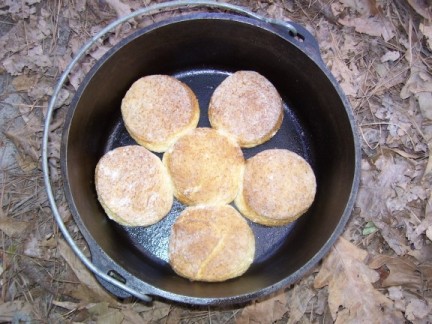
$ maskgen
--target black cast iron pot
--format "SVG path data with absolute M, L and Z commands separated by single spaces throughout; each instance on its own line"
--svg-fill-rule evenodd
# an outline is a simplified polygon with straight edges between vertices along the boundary
M 321 59 L 316 41 L 304 28 L 295 24 L 298 35 L 282 27 L 253 19 L 224 14 L 198 14 L 190 16 L 174 18 L 140 30 L 117 45 L 103 57 L 89 73 L 75 96 L 67 116 L 62 141 L 62 170 L 65 181 L 65 191 L 73 215 L 89 246 L 92 261 L 99 270 L 139 292 L 189 304 L 214 305 L 240 303 L 263 296 L 293 283 L 310 271 L 327 252 L 343 230 L 350 215 L 359 181 L 359 149 L 351 109 L 345 97 Z M 297 221 L 287 226 L 272 228 L 251 224 L 256 237 L 256 257 L 250 269 L 241 277 L 220 283 L 192 282 L 175 274 L 167 262 L 167 250 L 170 227 L 184 207 L 176 201 L 170 214 L 159 223 L 149 227 L 123 227 L 108 219 L 96 197 L 94 178 L 95 165 L 105 152 L 116 147 L 135 143 L 126 131 L 120 113 L 121 100 L 132 83 L 142 76 L 153 74 L 170 74 L 188 84 L 197 95 L 201 109 L 200 127 L 208 126 L 207 107 L 210 97 L 217 86 L 228 74 L 240 70 L 252 70 L 261 73 L 275 85 L 284 100 L 285 114 L 283 124 L 277 135 L 268 142 L 255 148 L 243 150 L 246 159 L 267 148 L 287 148 L 303 156 L 312 166 L 317 178 L 317 192 L 315 201 L 309 211 Z M 102 284 L 118 297 L 129 297 L 128 293 L 101 279 Z

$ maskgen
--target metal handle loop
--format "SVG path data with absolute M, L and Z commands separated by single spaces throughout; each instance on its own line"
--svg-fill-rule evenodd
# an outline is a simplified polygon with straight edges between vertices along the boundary
M 286 28 L 293 34 L 297 34 L 295 27 L 286 22 L 279 21 L 261 16 L 242 7 L 226 3 L 219 3 L 215 1 L 181 1 L 183 0 L 157 4 L 147 7 L 142 8 L 116 20 L 108 25 L 90 39 L 80 50 L 66 68 L 60 78 L 50 100 L 44 125 L 44 130 L 42 144 L 42 166 L 45 185 L 49 202 L 56 222 L 65 239 L 79 259 L 84 263 L 86 267 L 96 275 L 108 282 L 134 296 L 146 302 L 152 301 L 151 297 L 128 286 L 116 280 L 100 270 L 87 258 L 74 241 L 60 215 L 55 199 L 50 179 L 48 155 L 48 143 L 52 118 L 55 105 L 59 94 L 73 68 L 79 61 L 96 42 L 106 34 L 121 24 L 140 15 L 149 15 L 169 9 L 173 9 L 185 7 L 189 8 L 201 6 L 228 10 L 254 18 L 267 23 L 275 23 L 281 25 Z

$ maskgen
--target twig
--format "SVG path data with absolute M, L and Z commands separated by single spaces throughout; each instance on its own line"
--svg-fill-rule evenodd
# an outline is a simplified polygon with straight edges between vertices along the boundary
M 57 12 L 56 14 L 52 16 L 54 20 L 53 24 L 54 26 L 52 34 L 53 32 L 53 34 L 50 51 L 49 51 L 51 54 L 54 48 L 57 44 L 59 29 L 58 24 L 59 26 L 59 21 L 60 11 L 62 6 L 61 4 L 61 0 L 59 0 L 57 3 Z

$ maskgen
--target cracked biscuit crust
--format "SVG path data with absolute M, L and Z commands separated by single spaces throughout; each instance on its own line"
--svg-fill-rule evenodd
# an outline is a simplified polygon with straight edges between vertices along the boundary
M 218 206 L 198 206 L 186 208 L 173 225 L 169 246 L 169 260 L 172 267 L 177 274 L 194 281 L 221 282 L 242 275 L 253 262 L 255 251 L 255 239 L 252 231 L 244 218 L 232 207 L 228 205 Z

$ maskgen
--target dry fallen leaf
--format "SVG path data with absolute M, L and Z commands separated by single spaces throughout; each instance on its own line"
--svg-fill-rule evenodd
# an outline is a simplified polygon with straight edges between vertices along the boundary
M 377 37 L 382 37 L 386 43 L 395 36 L 395 31 L 393 26 L 387 18 L 383 16 L 370 16 L 366 17 L 360 17 L 350 18 L 346 17 L 337 21 L 345 26 L 350 27 L 354 27 L 357 32 Z
M 26 302 L 19 300 L 10 302 L 6 302 L 0 305 L 0 322 L 3 323 L 9 322 L 12 323 L 30 323 L 33 321 L 32 310 L 33 308 L 31 302 Z
M 133 305 L 136 306 L 131 308 L 132 310 L 140 312 L 142 319 L 146 322 L 158 322 L 165 318 L 170 314 L 171 308 L 172 307 L 170 304 L 157 301 L 153 301 L 150 306 L 141 305 L 140 309 L 137 308 L 138 305 Z
M 423 177 L 425 177 L 429 174 L 431 173 L 432 169 L 432 139 L 430 139 L 428 143 L 428 153 L 429 151 L 428 158 L 428 162 L 425 168 L 424 174 Z
M 105 301 L 111 304 L 116 304 L 116 300 L 100 286 L 100 285 L 89 270 L 85 267 L 65 241 L 59 238 L 58 243 L 58 251 L 65 260 L 69 265 L 81 283 L 91 290 L 100 301 Z
M 282 318 L 287 311 L 286 305 L 288 301 L 284 292 L 279 292 L 278 294 L 268 299 L 259 302 L 255 302 L 252 304 L 244 308 L 241 314 L 236 320 L 236 324 L 263 323 L 272 323 Z
M 356 97 L 360 89 L 360 85 L 362 82 L 358 79 L 361 78 L 360 74 L 355 64 L 351 63 L 346 63 L 338 57 L 334 56 L 334 57 L 330 58 L 327 63 L 329 66 L 333 75 L 335 76 L 338 81 L 344 92 L 347 96 Z
M 183 311 L 182 308 L 177 307 L 173 307 L 169 312 L 169 313 L 165 321 L 165 324 L 177 324 L 181 322 L 182 316 Z
M 425 208 L 425 214 L 423 219 L 419 225 L 417 226 L 415 231 L 417 235 L 420 235 L 427 231 L 428 229 L 432 227 L 432 193 L 431 193 Z M 429 167 L 429 162 L 428 165 Z
M 423 65 L 422 67 L 414 68 L 411 69 L 411 74 L 401 91 L 401 99 L 407 99 L 409 96 L 424 92 L 432 92 L 432 77 L 426 70 L 426 66 Z
M 123 309 L 121 312 L 124 318 L 122 323 L 132 324 L 151 323 L 151 322 L 146 321 L 137 313 L 131 310 L 127 309 Z
M 426 301 L 419 299 L 415 299 L 410 301 L 406 307 L 405 313 L 405 317 L 410 321 L 422 320 L 423 319 L 429 314 L 432 309 L 432 304 L 426 302 Z M 426 323 L 430 323 L 429 321 Z
M 23 75 L 15 77 L 12 81 L 12 84 L 18 92 L 19 91 L 27 91 L 35 85 L 37 81 L 37 76 L 35 75 Z
M 22 1 L 18 2 L 14 0 L 3 0 L 0 6 L 0 14 L 2 15 L 6 15 L 8 13 L 12 15 L 12 17 L 13 17 L 21 19 L 27 18 L 36 13 L 36 7 L 31 5 L 33 5 L 40 2 L 40 0 L 30 0 Z M 6 8 L 8 9 L 6 10 L 1 10 L 1 9 Z
M 362 217 L 367 221 L 373 221 L 376 227 L 380 229 L 380 233 L 392 249 L 399 255 L 404 255 L 411 251 L 411 242 L 407 238 L 407 228 L 409 227 L 410 233 L 414 233 L 416 224 L 407 222 L 406 211 L 410 209 L 409 205 L 419 201 L 423 201 L 428 198 L 427 191 L 422 184 L 412 180 L 417 177 L 420 178 L 422 174 L 416 168 L 412 161 L 393 154 L 384 154 L 377 157 L 374 163 L 363 161 L 362 165 L 361 184 L 356 203 L 360 211 Z M 411 239 L 417 240 L 418 236 L 412 234 Z
M 380 59 L 380 60 L 382 63 L 390 61 L 394 62 L 400 58 L 400 52 L 398 51 L 387 51 Z
M 404 312 L 406 308 L 406 303 L 403 289 L 401 288 L 403 287 L 390 287 L 387 289 L 388 293 L 388 297 L 395 302 L 395 308 L 399 310 Z
M 432 284 L 432 263 L 431 261 L 428 261 L 421 263 L 418 267 L 422 275 L 423 279 L 427 282 L 429 286 Z
M 427 230 L 426 231 L 426 235 L 431 242 L 432 240 L 432 226 L 429 226 Z
M 79 303 L 72 302 L 68 301 L 63 301 L 53 300 L 52 303 L 54 305 L 71 311 L 73 310 L 77 310 L 81 308 L 84 308 L 84 306 Z
M 120 324 L 123 322 L 124 316 L 121 311 L 117 309 L 109 308 L 109 304 L 106 302 L 102 302 L 92 305 L 87 309 L 94 321 L 99 324 Z
M 425 37 L 427 41 L 427 47 L 428 45 L 429 50 L 432 50 L 432 22 L 427 22 L 425 21 L 424 23 L 420 23 L 419 28 Z
M 431 4 L 429 0 L 407 0 L 407 1 L 413 8 L 416 12 L 425 18 L 431 20 L 432 18 L 432 8 Z
M 23 171 L 31 171 L 38 167 L 39 163 L 39 146 L 40 144 L 36 138 L 35 133 L 38 131 L 34 131 L 34 127 L 37 127 L 37 122 L 33 119 L 23 128 L 21 127 L 3 131 L 3 133 L 15 146 L 18 152 L 16 158 L 18 163 Z
M 320 271 L 315 279 L 315 288 L 321 288 L 328 285 L 329 297 L 328 302 L 332 317 L 335 323 L 390 323 L 401 322 L 403 319 L 402 313 L 395 309 L 393 302 L 373 287 L 372 283 L 379 279 L 378 273 L 371 269 L 364 263 L 367 257 L 367 252 L 358 248 L 347 240 L 340 238 L 332 249 L 331 253 L 326 257 Z
M 0 218 L 0 231 L 4 232 L 6 235 L 10 237 L 14 237 L 22 235 L 27 229 L 31 223 L 30 222 L 18 221 L 12 219 L 4 218 Z
M 388 297 L 395 302 L 395 307 L 404 313 L 406 319 L 412 323 L 430 323 L 432 319 L 432 313 L 431 315 L 432 306 L 431 299 L 427 299 L 420 297 L 416 292 L 412 293 L 406 290 L 399 286 L 388 287 Z
M 122 2 L 121 0 L 105 0 L 116 12 L 118 17 L 122 17 L 132 12 L 132 9 L 130 5 Z
M 95 59 L 98 60 L 102 58 L 102 56 L 106 54 L 110 48 L 110 47 L 102 45 L 98 47 L 93 51 L 89 54 Z
M 405 257 L 393 257 L 385 255 L 378 255 L 369 262 L 369 266 L 373 269 L 380 269 L 380 273 L 384 274 L 380 281 L 380 287 L 388 288 L 388 295 L 395 303 L 396 308 L 403 311 L 406 319 L 415 322 L 422 319 L 424 323 L 428 322 L 427 317 L 432 309 L 432 304 L 417 294 L 423 290 L 424 286 L 427 286 L 432 278 L 432 267 L 428 262 L 418 266 L 410 259 Z
M 372 259 L 369 263 L 369 267 L 373 269 L 378 269 L 384 266 L 387 268 L 389 272 L 387 276 L 382 280 L 381 285 L 382 287 L 399 286 L 404 286 L 415 290 L 416 289 L 420 290 L 423 284 L 421 274 L 418 270 L 417 267 L 410 259 L 402 257 L 392 257 L 384 255 L 378 255 Z
M 428 71 L 427 66 L 423 63 L 421 61 L 420 57 L 416 60 L 416 64 L 411 67 L 411 72 L 409 77 L 405 84 L 400 93 L 401 98 L 406 99 L 414 95 L 417 99 L 419 94 L 426 93 L 432 93 L 432 75 Z M 422 113 L 425 113 L 424 118 L 430 118 L 430 112 L 423 110 Z M 422 105 L 420 108 L 422 109 Z
M 343 7 L 348 7 L 355 10 L 363 16 L 368 16 L 375 15 L 379 12 L 378 11 L 376 0 L 339 0 Z
M 294 286 L 294 287 L 288 294 L 289 319 L 287 324 L 291 324 L 298 323 L 303 316 L 307 310 L 311 299 L 317 294 L 309 285 L 306 279 L 305 279 L 300 282 Z
M 23 251 L 25 255 L 37 258 L 46 259 L 50 258 L 45 254 L 43 250 L 40 246 L 38 237 L 37 236 L 32 234 L 26 241 L 25 245 L 24 246 L 24 251 Z
M 427 119 L 432 120 L 432 92 L 421 92 L 415 95 L 418 101 L 419 107 L 423 117 Z
M 92 63 L 87 62 L 83 62 L 85 63 L 75 65 L 75 66 L 72 70 L 69 76 L 69 80 L 71 84 L 74 88 L 76 90 L 78 89 L 85 76 L 90 70 L 92 66 Z
M 33 71 L 36 71 L 41 68 L 51 67 L 50 57 L 46 54 L 44 54 L 41 45 L 40 45 L 33 48 L 28 51 L 28 56 L 24 57 L 19 53 L 15 53 L 10 56 L 3 61 L 3 65 L 7 72 L 13 75 L 18 76 L 22 74 L 26 68 Z

